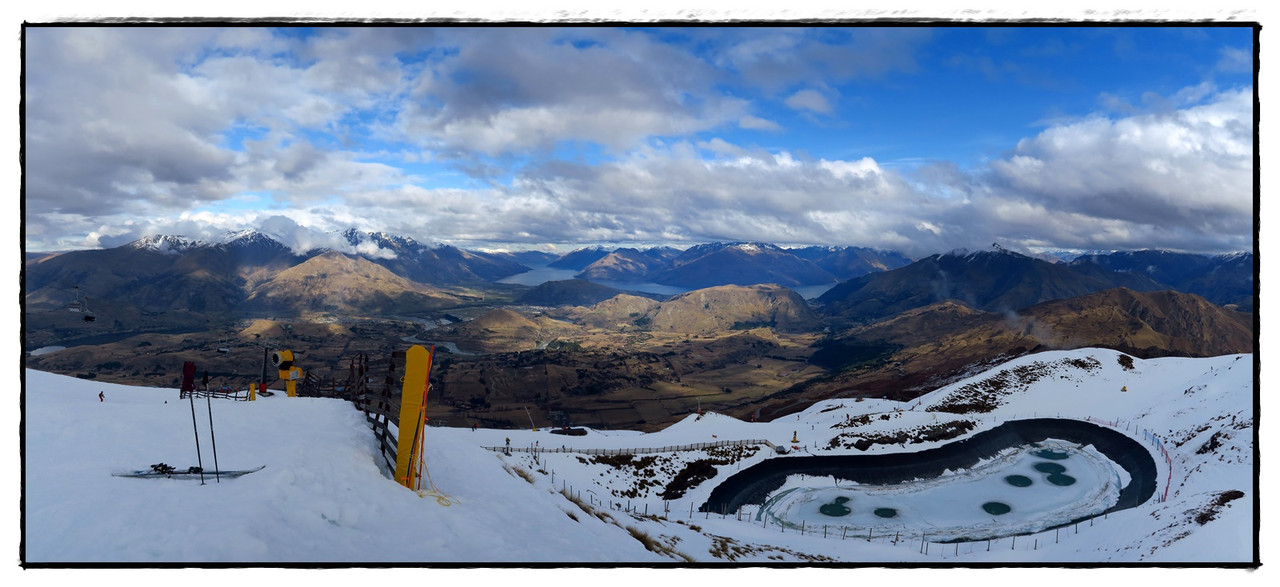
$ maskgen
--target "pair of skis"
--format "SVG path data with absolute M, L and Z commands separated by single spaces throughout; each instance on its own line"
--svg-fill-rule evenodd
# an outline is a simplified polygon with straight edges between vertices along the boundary
M 194 466 L 179 470 L 165 463 L 153 464 L 150 469 L 118 473 L 113 473 L 113 476 L 137 478 L 164 478 L 193 479 L 204 474 L 212 474 L 219 477 L 236 478 L 251 473 L 262 470 L 265 465 L 253 469 L 221 471 L 204 471 L 200 466 Z

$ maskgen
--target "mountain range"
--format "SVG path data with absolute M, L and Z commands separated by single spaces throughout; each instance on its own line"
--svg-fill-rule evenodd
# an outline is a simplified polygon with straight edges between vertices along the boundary
M 469 251 L 379 233 L 337 232 L 339 246 L 300 253 L 263 234 L 245 230 L 215 244 L 172 236 L 149 237 L 114 249 L 31 256 L 24 269 L 24 343 L 27 349 L 63 346 L 84 350 L 40 352 L 24 359 L 28 365 L 97 377 L 166 377 L 162 362 L 204 348 L 209 365 L 255 343 L 240 332 L 245 318 L 350 324 L 352 335 L 310 337 L 305 342 L 311 364 L 331 368 L 350 354 L 353 340 L 381 353 L 419 335 L 459 353 L 449 377 L 459 402 L 503 393 L 539 364 L 543 373 L 574 373 L 572 380 L 549 378 L 540 400 L 531 392 L 520 401 L 566 401 L 565 409 L 581 414 L 607 413 L 611 423 L 663 422 L 679 412 L 631 409 L 634 399 L 660 393 L 716 400 L 740 414 L 774 418 L 831 397 L 914 397 L 994 362 L 1041 350 L 1104 346 L 1140 357 L 1217 355 L 1252 351 L 1256 317 L 1242 312 L 1241 283 L 1253 290 L 1253 254 L 1189 257 L 1155 252 L 1099 254 L 1057 263 L 1000 248 L 935 255 L 912 262 L 899 255 L 843 247 L 788 249 L 762 243 L 710 243 L 679 251 L 674 249 L 596 248 L 575 251 L 553 261 L 576 271 L 688 284 L 717 283 L 672 296 L 636 295 L 584 279 L 552 281 L 533 286 L 494 282 L 545 257 Z M 834 286 L 814 304 L 780 282 L 804 283 L 829 278 Z M 66 309 L 77 287 L 101 316 L 90 325 Z M 1169 281 L 1223 296 L 1214 301 L 1170 287 Z M 868 272 L 841 282 L 825 267 Z M 228 356 L 225 371 L 236 371 Z
M 1171 290 L 1198 294 L 1214 303 L 1250 312 L 1253 308 L 1254 260 L 1252 253 L 1213 256 L 1151 251 L 1092 254 L 1059 264 L 999 248 L 975 252 L 955 251 L 914 261 L 898 253 L 855 247 L 815 247 L 784 249 L 770 243 L 704 243 L 682 251 L 668 247 L 607 249 L 601 246 L 573 251 L 549 262 L 548 267 L 576 269 L 581 283 L 554 283 L 533 291 L 507 286 L 519 303 L 548 306 L 593 304 L 624 291 L 595 286 L 591 279 L 623 283 L 645 281 L 694 289 L 721 286 L 834 284 L 817 302 L 817 312 L 842 325 L 866 323 L 947 300 L 958 300 L 977 311 L 1011 311 L 1052 300 L 1071 298 L 1121 286 L 1137 292 Z M 165 312 L 209 315 L 350 313 L 372 315 L 445 307 L 473 299 L 477 288 L 496 288 L 495 281 L 514 275 L 549 261 L 549 254 L 470 251 L 443 244 L 424 244 L 407 237 L 351 229 L 334 235 L 343 248 L 323 247 L 299 253 L 266 234 L 251 230 L 233 232 L 214 244 L 173 235 L 149 236 L 117 248 L 27 256 L 23 271 L 24 301 L 28 314 L 64 309 L 80 288 L 89 303 L 110 306 L 117 315 L 140 316 Z
M 1156 250 L 1141 250 L 1085 255 L 1073 259 L 1072 264 L 1091 263 L 1114 271 L 1142 274 L 1175 290 L 1199 295 L 1216 304 L 1235 307 L 1242 311 L 1251 312 L 1254 306 L 1254 292 L 1255 256 L 1251 253 L 1238 253 L 1211 256 Z
M 169 235 L 147 237 L 113 249 L 73 251 L 30 259 L 24 267 L 25 301 L 30 311 L 65 307 L 75 287 L 102 305 L 109 305 L 117 312 L 159 312 L 183 310 L 212 314 L 267 311 L 284 314 L 304 314 L 323 307 L 337 312 L 376 313 L 412 308 L 420 301 L 427 308 L 456 304 L 458 294 L 441 291 L 483 284 L 530 269 L 510 254 L 468 251 L 447 245 L 426 246 L 406 237 L 349 230 L 340 234 L 355 253 L 343 253 L 326 246 L 299 254 L 272 237 L 256 231 L 230 232 L 222 242 L 210 243 Z
M 1198 265 L 1178 273 L 1176 267 L 1186 262 L 1183 255 L 1171 254 L 1146 271 L 1135 271 L 1124 261 L 1129 254 L 1093 255 L 1065 263 L 1054 263 L 1000 248 L 982 251 L 958 251 L 930 256 L 900 268 L 869 274 L 840 283 L 816 299 L 823 313 L 851 323 L 875 321 L 909 310 L 948 300 L 957 300 L 975 309 L 998 312 L 1015 310 L 1051 300 L 1071 298 L 1118 287 L 1139 291 L 1175 290 L 1198 294 L 1224 292 L 1209 301 L 1251 307 L 1253 254 L 1201 258 Z M 1182 287 L 1193 286 L 1194 290 L 1183 289 L 1155 278 L 1175 278 Z
M 611 251 L 596 246 L 571 252 L 552 263 L 551 267 L 580 270 L 578 278 L 630 282 L 649 282 L 693 289 L 723 285 L 750 285 L 770 283 L 791 287 L 834 283 L 871 272 L 900 267 L 910 263 L 910 259 L 898 253 L 859 247 L 809 247 L 797 249 L 785 249 L 769 243 L 746 242 L 696 244 L 683 251 L 669 247 L 657 247 L 646 249 L 622 248 Z

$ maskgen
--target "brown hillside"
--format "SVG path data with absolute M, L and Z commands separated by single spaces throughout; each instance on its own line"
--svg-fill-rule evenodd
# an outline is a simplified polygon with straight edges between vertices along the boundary
M 289 323 L 289 331 L 285 330 L 286 323 L 269 320 L 259 319 L 253 321 L 250 325 L 237 333 L 237 337 L 241 339 L 279 339 L 291 335 L 322 337 L 330 337 L 351 336 L 352 332 L 348 327 L 338 324 L 313 323 L 301 322 L 295 324 Z
M 305 314 L 325 313 L 366 315 L 388 313 L 409 313 L 457 305 L 459 299 L 444 291 L 403 278 L 376 264 L 361 258 L 330 252 L 315 257 L 282 271 L 252 289 L 247 304 L 255 308 L 272 311 L 289 311 Z
M 1254 352 L 1251 317 L 1210 303 L 1198 296 L 1170 291 L 1140 292 L 1119 288 L 1036 305 L 1017 313 L 980 312 L 949 301 L 898 314 L 888 320 L 843 332 L 836 341 L 851 353 L 865 352 L 850 368 L 793 389 L 782 395 L 788 399 L 773 401 L 775 411 L 796 403 L 797 396 L 810 400 L 850 396 L 881 396 L 904 400 L 924 394 L 980 366 L 1039 351 L 1091 347 L 1111 348 L 1142 358 L 1169 356 L 1212 356 Z
M 459 348 L 467 351 L 488 353 L 533 350 L 559 338 L 579 333 L 581 328 L 572 324 L 541 316 L 531 319 L 509 309 L 499 308 L 485 313 L 472 320 L 433 330 L 430 335 L 436 339 L 455 342 Z
M 692 291 L 663 302 L 652 319 L 651 328 L 656 331 L 699 333 L 770 326 L 781 331 L 805 331 L 819 328 L 820 322 L 801 296 L 788 288 L 771 284 L 746 286 L 721 286 Z
M 1253 351 L 1254 336 L 1251 318 L 1247 315 L 1212 304 L 1200 296 L 1172 291 L 1140 292 L 1119 288 L 1076 298 L 1037 305 L 1023 311 L 1020 322 L 1026 335 L 1039 337 L 1045 346 L 1053 348 L 1078 348 L 1084 346 L 1103 346 L 1147 357 L 1168 355 L 1183 356 L 1212 356 Z
M 656 300 L 627 294 L 621 294 L 588 307 L 575 307 L 566 312 L 566 318 L 591 327 L 615 330 L 641 328 L 656 312 L 660 305 Z
M 537 330 L 538 324 L 514 311 L 504 308 L 500 308 L 485 313 L 471 321 L 463 324 L 466 329 L 478 332 L 486 331 L 493 332 L 509 332 L 513 333 L 525 330 Z
M 584 268 L 578 276 L 588 279 L 611 280 L 619 280 L 623 281 L 640 279 L 650 271 L 661 266 L 662 261 L 647 256 L 634 249 L 624 249 L 612 252 Z

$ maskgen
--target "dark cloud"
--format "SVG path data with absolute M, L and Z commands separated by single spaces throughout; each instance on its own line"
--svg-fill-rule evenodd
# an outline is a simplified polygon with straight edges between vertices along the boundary
M 398 122 L 400 130 L 410 139 L 460 158 L 475 150 L 489 155 L 547 149 L 562 141 L 591 141 L 619 150 L 630 149 L 653 135 L 683 135 L 733 123 L 747 113 L 744 102 L 712 91 L 719 74 L 698 58 L 651 38 L 647 33 L 607 29 L 511 28 L 485 31 L 481 36 L 464 29 L 449 29 L 443 42 L 457 50 L 420 72 Z

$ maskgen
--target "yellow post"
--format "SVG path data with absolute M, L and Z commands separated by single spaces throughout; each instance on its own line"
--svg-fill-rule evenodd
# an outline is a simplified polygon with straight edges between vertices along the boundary
M 299 367 L 291 366 L 287 370 L 283 369 L 279 370 L 279 377 L 286 381 L 286 391 L 288 397 L 296 397 L 296 381 L 302 377 L 302 371 Z
M 412 489 L 411 474 L 416 463 L 415 444 L 420 441 L 424 426 L 422 416 L 426 403 L 426 394 L 429 373 L 434 353 L 419 345 L 412 345 L 407 352 L 401 391 L 401 408 L 398 422 L 397 457 L 395 480 L 406 487 Z

